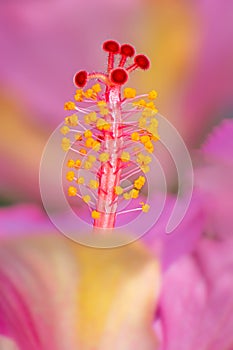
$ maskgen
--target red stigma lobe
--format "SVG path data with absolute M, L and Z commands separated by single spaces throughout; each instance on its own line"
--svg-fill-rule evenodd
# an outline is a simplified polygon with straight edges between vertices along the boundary
M 140 54 L 140 55 L 135 56 L 134 61 L 136 65 L 140 68 L 144 70 L 147 70 L 150 66 L 150 62 L 148 58 L 144 55 Z
M 117 42 L 112 40 L 107 40 L 109 41 L 104 42 L 103 46 L 103 50 L 107 52 L 115 54 L 119 53 L 120 47 L 120 46 Z
M 113 84 L 122 85 L 126 83 L 128 79 L 128 74 L 125 69 L 121 68 L 117 68 L 113 70 L 112 70 L 110 75 L 110 79 Z
M 87 81 L 87 72 L 85 71 L 80 71 L 76 73 L 74 77 L 74 84 L 78 87 L 84 87 L 86 85 Z
M 120 54 L 127 57 L 133 57 L 135 53 L 135 49 L 133 48 L 134 47 L 128 44 L 123 44 L 121 47 Z

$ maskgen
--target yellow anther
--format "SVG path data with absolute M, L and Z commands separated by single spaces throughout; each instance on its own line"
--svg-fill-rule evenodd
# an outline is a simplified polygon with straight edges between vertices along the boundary
M 64 151 L 68 151 L 70 147 L 70 140 L 69 139 L 65 137 L 65 138 L 62 139 L 62 145 L 61 143 L 62 148 Z
M 105 116 L 109 114 L 109 110 L 105 107 L 101 107 L 103 106 L 99 107 L 99 113 L 103 116 Z
M 145 127 L 147 122 L 146 118 L 142 116 L 143 117 L 140 117 L 138 121 L 138 125 L 140 128 L 144 128 Z
M 92 90 L 96 93 L 99 93 L 101 91 L 101 87 L 100 84 L 96 84 L 92 86 Z
M 65 135 L 68 133 L 69 133 L 70 129 L 68 126 L 63 126 L 60 130 L 61 133 Z
M 84 180 L 85 182 L 84 177 L 80 177 L 75 181 L 79 184 L 84 184 Z
M 154 147 L 151 141 L 149 141 L 144 144 L 145 148 L 148 152 L 153 153 L 154 149 Z
M 92 168 L 93 164 L 91 162 L 87 161 L 85 161 L 83 167 L 84 165 L 84 169 L 88 170 Z
M 74 172 L 73 171 L 69 171 L 68 173 L 67 171 L 66 178 L 68 181 L 73 181 L 75 176 Z
M 74 167 L 75 163 L 76 162 L 72 159 L 69 159 L 67 162 L 67 167 L 71 168 Z
M 157 109 L 145 108 L 142 113 L 142 116 L 145 118 L 149 118 L 153 116 L 158 113 L 158 110 Z
M 76 101 L 81 102 L 83 101 L 83 97 L 84 93 L 83 95 L 83 90 L 76 90 L 76 93 L 74 97 Z
M 81 141 L 82 139 L 82 134 L 81 133 L 77 133 L 75 136 L 75 138 L 77 141 Z
M 85 142 L 85 146 L 89 148 L 93 148 L 94 143 L 95 145 L 95 140 L 91 137 L 89 138 L 87 138 Z
M 110 129 L 110 125 L 107 121 L 102 118 L 98 118 L 97 120 L 96 127 L 100 130 L 108 130 Z
M 84 133 L 84 137 L 87 138 L 93 137 L 92 136 L 92 132 L 90 130 L 86 130 Z
M 93 144 L 92 149 L 98 152 L 100 150 L 101 144 L 101 143 L 95 140 Z
M 76 163 L 72 166 L 77 169 L 80 168 L 81 164 L 81 160 L 79 159 L 78 159 L 74 162 Z
M 92 155 L 89 155 L 88 157 L 88 161 L 92 163 L 94 163 L 96 161 L 96 157 Z
M 123 151 L 120 158 L 123 162 L 127 162 L 130 161 L 130 156 L 129 152 L 124 151 L 124 153 Z
M 70 101 L 66 102 L 64 105 L 64 109 L 67 110 L 75 110 L 76 105 L 75 104 L 74 102 Z
M 88 152 L 84 149 L 80 149 L 80 151 L 79 152 L 84 155 L 88 154 L 86 153 Z
M 100 217 L 100 213 L 98 211 L 94 210 L 93 210 L 91 214 L 92 218 L 95 219 L 99 219 Z
M 134 98 L 136 95 L 136 90 L 132 88 L 125 88 L 124 91 L 124 97 L 128 99 L 129 98 Z
M 96 180 L 92 180 L 94 179 L 90 180 L 89 185 L 90 188 L 93 189 L 98 189 L 99 185 L 99 182 Z
M 158 95 L 157 91 L 153 90 L 148 93 L 148 97 L 151 101 L 152 100 L 156 99 Z
M 133 132 L 131 135 L 131 139 L 134 141 L 139 141 L 140 137 L 139 133 L 137 132 Z
M 140 166 L 141 170 L 145 173 L 148 173 L 150 171 L 150 167 L 147 165 L 144 165 Z
M 122 194 L 124 190 L 123 189 L 121 186 L 116 186 L 115 189 L 115 194 L 120 195 Z
M 84 92 L 84 96 L 89 99 L 96 99 L 96 94 L 93 89 L 89 89 Z
M 106 107 L 107 105 L 106 101 L 102 100 L 101 100 L 97 102 L 98 107 Z
M 96 112 L 92 112 L 84 116 L 84 122 L 89 125 L 90 124 L 96 122 L 97 118 Z
M 145 177 L 143 176 L 139 176 L 138 179 L 137 178 L 134 182 L 134 187 L 139 190 L 144 186 L 145 182 Z
M 78 118 L 76 114 L 74 114 L 65 118 L 65 124 L 71 126 L 77 126 L 78 124 Z
M 76 196 L 77 192 L 77 188 L 76 188 L 72 186 L 71 185 L 68 189 L 68 195 L 71 196 Z
M 138 198 L 139 192 L 137 189 L 132 189 L 129 193 L 131 198 L 134 199 Z
M 144 135 L 140 137 L 140 142 L 141 140 L 142 144 L 144 144 L 150 141 L 150 137 L 148 135 Z
M 150 205 L 142 203 L 140 203 L 142 206 L 142 210 L 145 214 L 146 213 L 149 211 L 150 207 Z
M 145 155 L 141 153 L 140 152 L 137 156 L 137 159 L 136 160 L 139 165 L 148 165 L 152 160 L 150 156 Z
M 105 162 L 109 160 L 109 154 L 105 152 L 104 152 L 99 155 L 99 159 L 101 162 Z
M 82 196 L 82 198 L 85 203 L 89 203 L 91 201 L 91 197 L 89 195 L 86 195 Z
M 129 200 L 132 198 L 130 193 L 124 193 L 123 196 L 124 199 Z
M 134 102 L 133 101 L 133 105 L 139 108 L 147 107 L 146 106 L 146 101 L 142 99 L 141 100 Z

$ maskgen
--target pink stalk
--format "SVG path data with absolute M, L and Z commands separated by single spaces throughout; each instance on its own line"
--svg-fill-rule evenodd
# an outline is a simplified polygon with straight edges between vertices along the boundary
M 112 112 L 112 119 L 110 132 L 104 132 L 104 152 L 110 153 L 110 159 L 101 166 L 100 172 L 98 196 L 97 207 L 97 211 L 100 212 L 100 218 L 94 220 L 94 227 L 106 229 L 106 228 L 110 229 L 115 226 L 115 222 L 117 206 L 117 195 L 115 192 L 115 187 L 119 185 L 121 177 L 121 169 L 120 151 L 123 145 L 122 128 L 121 102 L 120 100 L 120 85 L 107 89 L 106 94 L 106 100 L 109 104 L 110 109 Z

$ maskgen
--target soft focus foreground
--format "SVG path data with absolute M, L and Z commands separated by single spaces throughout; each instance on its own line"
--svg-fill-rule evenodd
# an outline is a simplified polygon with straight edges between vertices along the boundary
M 15 339 L 20 350 L 47 349 L 104 349 L 219 350 L 232 349 L 233 309 L 232 201 L 233 173 L 232 120 L 222 120 L 233 116 L 232 95 L 233 87 L 232 2 L 219 0 L 195 1 L 99 1 L 97 6 L 72 0 L 49 1 L 45 2 L 2 2 L 0 6 L 1 31 L 0 40 L 2 57 L 0 67 L 1 135 L 0 139 L 1 157 L 0 192 L 2 207 L 0 211 L 0 334 L 0 349 L 16 350 L 7 337 Z M 133 41 L 138 50 L 151 56 L 152 71 L 135 77 L 131 84 L 139 90 L 157 88 L 159 109 L 177 128 L 184 138 L 192 154 L 195 166 L 195 191 L 189 211 L 180 225 L 170 237 L 164 234 L 167 219 L 175 201 L 175 196 L 169 193 L 163 214 L 158 223 L 143 239 L 148 248 L 143 248 L 140 243 L 109 251 L 81 247 L 59 236 L 54 230 L 42 210 L 38 182 L 38 169 L 43 148 L 50 133 L 64 118 L 63 104 L 74 91 L 70 82 L 75 71 L 84 67 L 90 70 L 103 68 L 98 46 L 109 37 L 124 42 Z M 176 175 L 168 158 L 159 156 L 172 190 L 176 191 Z M 160 289 L 158 265 L 162 265 L 162 285 Z M 48 182 L 52 183 L 55 174 L 49 169 Z M 56 198 L 56 193 L 50 192 L 51 197 Z M 205 139 L 204 146 L 199 147 Z
M 140 243 L 134 244 L 120 248 L 104 250 L 83 247 L 61 236 L 48 234 L 44 236 L 38 236 L 2 241 L 0 255 L 0 288 L 1 292 L 0 309 L 0 332 L 14 339 L 21 350 L 52 349 L 77 349 L 88 350 L 97 349 L 106 350 L 110 348 L 118 350 L 139 349 L 156 349 L 156 338 L 152 328 L 154 312 L 158 295 L 160 282 L 158 262 L 150 255 Z

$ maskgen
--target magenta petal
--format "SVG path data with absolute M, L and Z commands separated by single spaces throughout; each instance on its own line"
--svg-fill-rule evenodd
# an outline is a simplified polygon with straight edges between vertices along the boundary
M 233 296 L 232 292 L 233 288 L 233 257 L 232 252 L 233 246 L 233 242 L 227 243 L 216 241 L 210 241 L 203 239 L 200 243 L 196 253 L 182 258 L 169 269 L 165 275 L 163 288 L 161 296 L 160 311 L 160 321 L 162 325 L 164 341 L 163 342 L 162 350 L 185 350 L 208 349 L 214 350 L 227 349 L 231 349 L 233 342 Z

